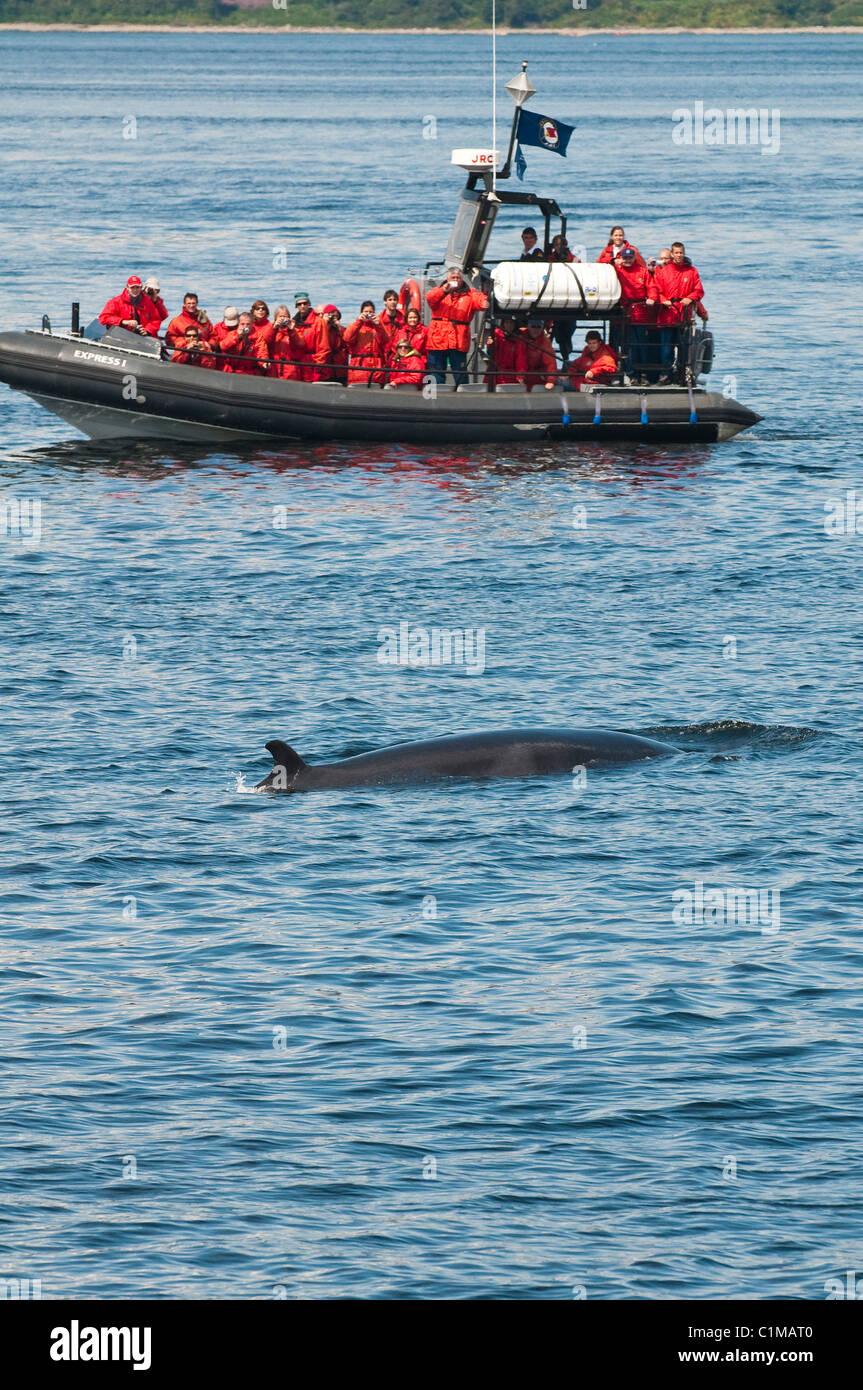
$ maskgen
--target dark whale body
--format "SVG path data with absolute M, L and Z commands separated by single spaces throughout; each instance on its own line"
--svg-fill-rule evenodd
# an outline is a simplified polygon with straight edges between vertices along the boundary
M 308 765 L 288 744 L 276 739 L 266 744 L 276 766 L 257 786 L 261 790 L 295 792 L 399 783 L 406 784 L 448 779 L 514 778 L 574 772 L 578 768 L 652 758 L 679 752 L 674 746 L 624 732 L 559 729 L 541 730 L 509 730 L 450 736 L 428 741 L 398 744 L 328 764 Z

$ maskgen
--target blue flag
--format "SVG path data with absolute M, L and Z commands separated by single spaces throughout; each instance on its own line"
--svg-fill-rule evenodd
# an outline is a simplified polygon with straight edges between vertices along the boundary
M 565 156 L 570 137 L 575 127 L 522 108 L 520 112 L 516 134 L 518 141 L 522 144 L 537 146 Z
M 526 160 L 519 144 L 516 144 L 515 166 L 518 179 L 523 180 L 527 167 Z

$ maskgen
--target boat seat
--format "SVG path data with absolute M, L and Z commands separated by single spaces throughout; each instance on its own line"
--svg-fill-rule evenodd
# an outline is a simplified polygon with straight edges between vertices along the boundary
M 352 383 L 348 383 L 347 389 L 361 389 L 365 390 L 376 389 L 381 389 L 380 383 L 354 382 Z M 322 384 L 329 384 L 327 383 L 319 383 Z
M 480 382 L 478 383 L 468 383 L 462 384 L 457 387 L 457 393 L 488 394 L 488 389 L 485 383 Z
M 495 386 L 495 393 L 502 394 L 526 394 L 527 390 L 526 385 L 519 383 L 502 383 Z
M 401 392 L 411 392 L 417 395 L 420 391 L 421 387 L 407 383 L 401 383 L 389 386 L 385 388 L 392 391 Z
M 343 385 L 343 383 L 332 381 L 316 381 L 308 384 L 316 386 L 331 387 L 339 387 Z

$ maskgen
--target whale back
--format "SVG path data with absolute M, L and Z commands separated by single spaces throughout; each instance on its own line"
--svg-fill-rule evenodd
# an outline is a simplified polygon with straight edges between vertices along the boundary
M 452 778 L 480 778 L 537 776 L 575 771 L 577 767 L 644 759 L 676 753 L 674 747 L 622 731 L 550 729 L 542 730 L 503 730 L 465 735 L 452 735 L 429 741 L 403 743 L 329 763 L 308 766 L 290 746 L 277 739 L 265 745 L 277 764 L 260 786 L 267 790 L 291 792 L 393 783 L 411 783 Z
M 274 759 L 274 766 L 271 772 L 259 785 L 275 790 L 287 791 L 300 773 L 309 766 L 293 748 L 282 740 L 275 739 L 268 742 L 265 746 Z

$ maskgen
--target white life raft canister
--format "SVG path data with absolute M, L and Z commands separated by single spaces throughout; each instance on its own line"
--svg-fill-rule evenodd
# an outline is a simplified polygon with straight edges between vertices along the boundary
M 530 311 L 536 302 L 536 313 L 541 314 L 543 310 L 583 312 L 585 308 L 595 312 L 605 312 L 615 307 L 620 299 L 620 283 L 614 266 L 602 263 L 571 263 L 527 261 L 500 262 L 492 272 L 495 299 L 499 310 Z

